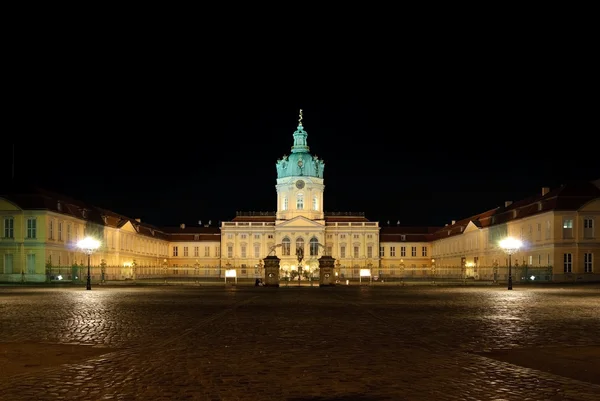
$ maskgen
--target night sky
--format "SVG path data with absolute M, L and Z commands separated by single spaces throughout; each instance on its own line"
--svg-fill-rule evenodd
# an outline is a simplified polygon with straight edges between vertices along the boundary
M 151 86 L 134 79 L 127 85 L 112 82 L 109 76 L 84 85 L 65 85 L 59 98 L 48 95 L 60 85 L 49 84 L 36 101 L 41 112 L 31 117 L 37 124 L 25 125 L 45 140 L 29 139 L 15 144 L 15 179 L 74 197 L 157 226 L 172 226 L 232 220 L 236 211 L 274 211 L 276 207 L 276 160 L 290 153 L 300 107 L 311 153 L 325 161 L 325 211 L 364 212 L 369 220 L 408 226 L 440 226 L 500 206 L 507 200 L 514 201 L 540 193 L 543 186 L 555 187 L 567 181 L 600 179 L 600 164 L 590 142 L 597 131 L 588 125 L 593 107 L 572 97 L 568 88 L 547 85 L 542 75 L 516 81 L 510 74 L 492 77 L 482 73 L 432 77 L 423 72 L 417 76 L 350 87 L 312 82 L 256 82 L 248 86 L 195 81 L 187 87 L 175 78 Z M 11 181 L 11 144 L 3 144 L 2 181 Z

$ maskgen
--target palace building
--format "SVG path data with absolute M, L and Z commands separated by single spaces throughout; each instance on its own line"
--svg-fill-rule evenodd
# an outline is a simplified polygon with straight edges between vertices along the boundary
M 310 153 L 301 113 L 290 153 L 276 161 L 276 212 L 238 212 L 231 221 L 174 227 L 159 227 L 59 194 L 40 189 L 0 189 L 0 282 L 42 282 L 59 279 L 81 281 L 88 257 L 76 245 L 85 235 L 98 239 L 101 245 L 91 256 L 92 282 L 128 280 L 215 280 L 225 277 L 225 271 L 235 271 L 237 278 L 252 280 L 262 276 L 263 259 L 269 255 L 280 257 L 280 278 L 310 280 L 317 274 L 320 256 L 329 255 L 335 259 L 335 273 L 340 281 L 360 279 L 366 270 L 372 282 L 421 281 L 425 282 L 470 281 L 507 282 L 509 261 L 514 281 L 600 281 L 600 274 L 595 260 L 600 251 L 600 241 L 597 225 L 600 215 L 600 181 L 564 185 L 558 188 L 542 188 L 533 196 L 438 227 L 380 226 L 379 222 L 371 221 L 362 213 L 329 213 L 325 211 L 324 161 Z M 520 239 L 523 246 L 508 253 L 498 245 L 506 236 Z M 298 252 L 304 256 L 299 264 Z

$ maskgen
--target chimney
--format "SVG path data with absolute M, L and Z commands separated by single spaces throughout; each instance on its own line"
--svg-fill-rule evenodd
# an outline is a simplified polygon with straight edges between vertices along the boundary
M 135 221 L 138 221 L 136 222 L 141 223 L 141 219 L 140 218 L 136 218 Z
M 453 220 L 451 221 L 451 225 L 453 225 L 457 222 L 454 220 Z
M 510 201 L 505 201 L 505 207 L 511 206 L 510 205 L 514 202 Z
M 549 193 L 550 189 L 549 187 L 542 187 L 542 196 L 544 196 Z
M 185 224 L 181 223 L 183 224 L 180 224 L 180 228 L 183 229 L 185 229 Z

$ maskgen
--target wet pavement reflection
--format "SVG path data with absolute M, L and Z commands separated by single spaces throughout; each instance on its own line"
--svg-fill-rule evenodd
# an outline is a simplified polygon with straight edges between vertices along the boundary
M 50 358 L 44 366 L 16 369 L 17 361 L 0 358 L 0 400 L 99 400 L 103 399 L 146 400 L 352 400 L 463 400 L 598 400 L 600 386 L 587 376 L 562 373 L 561 366 L 571 364 L 570 370 L 599 368 L 597 354 L 600 344 L 600 285 L 525 287 L 508 291 L 500 287 L 364 286 L 326 288 L 230 286 L 195 287 L 177 286 L 99 286 L 88 292 L 83 288 L 0 287 L 0 342 L 27 354 L 27 343 L 33 344 L 39 358 Z M 79 362 L 61 362 L 60 355 L 52 354 L 52 344 L 106 347 L 105 355 L 82 355 Z M 544 358 L 552 363 L 553 369 L 543 369 Z

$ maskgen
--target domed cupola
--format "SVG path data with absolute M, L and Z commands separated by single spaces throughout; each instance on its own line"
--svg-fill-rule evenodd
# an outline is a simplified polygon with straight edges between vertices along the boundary
M 312 156 L 309 152 L 309 147 L 307 144 L 307 133 L 304 129 L 302 122 L 303 115 L 301 108 L 297 130 L 293 133 L 294 141 L 290 155 L 284 155 L 282 159 L 278 160 L 276 165 L 277 169 L 277 178 L 283 178 L 297 176 L 305 176 L 319 178 L 323 178 L 324 162 L 316 156 Z
M 294 141 L 290 156 L 286 155 L 276 163 L 277 173 L 277 219 L 281 221 L 292 219 L 298 216 L 302 216 L 314 220 L 320 220 L 324 219 L 323 203 L 324 182 L 323 178 L 324 162 L 317 157 L 310 154 L 306 139 L 308 135 L 302 124 L 303 115 L 301 109 L 297 128 L 293 135 Z

